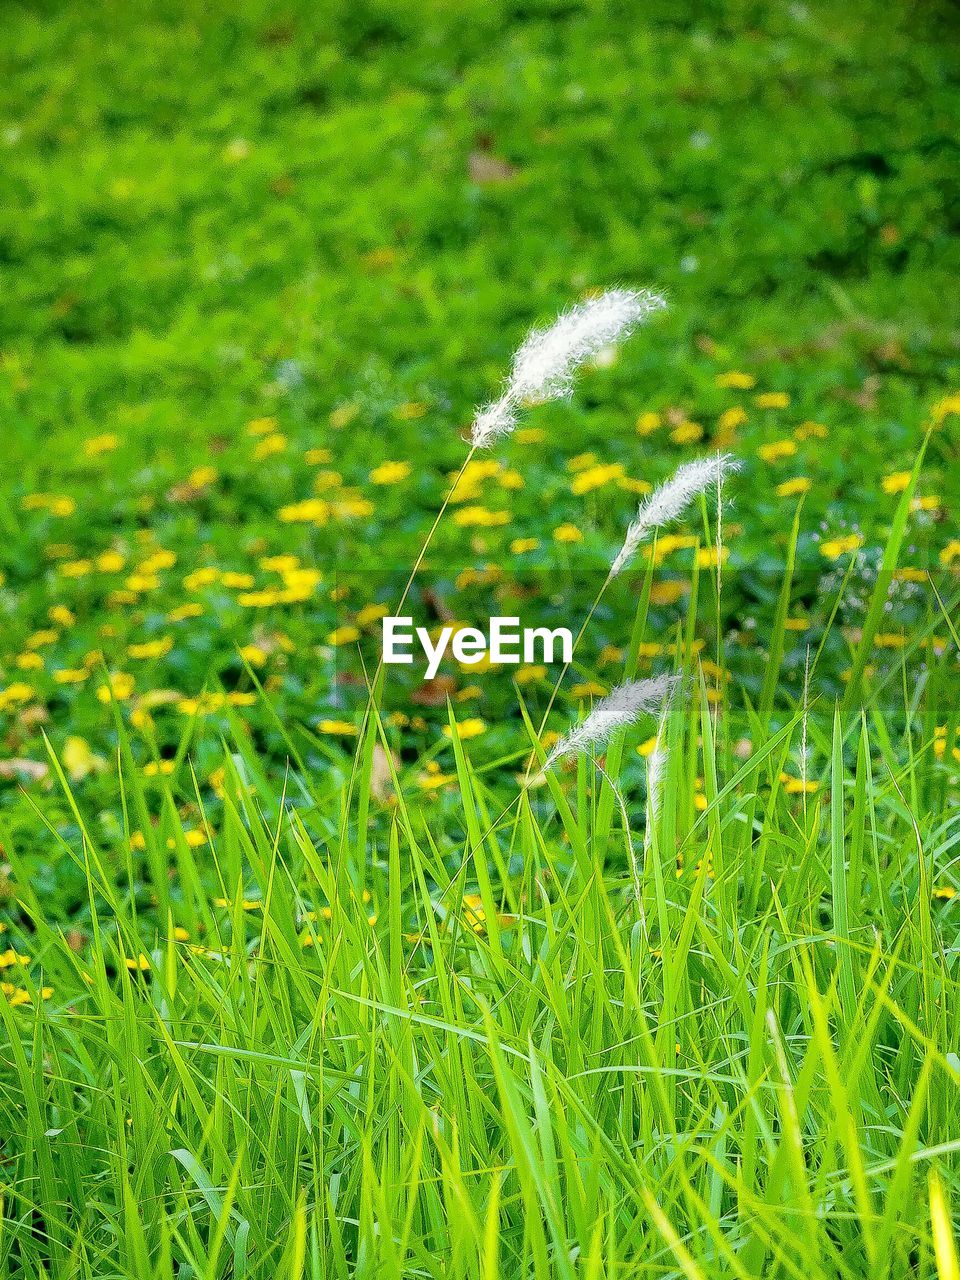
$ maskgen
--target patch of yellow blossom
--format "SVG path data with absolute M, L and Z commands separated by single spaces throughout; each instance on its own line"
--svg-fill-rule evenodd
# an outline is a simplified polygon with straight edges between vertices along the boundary
M 368 476 L 373 484 L 385 486 L 395 485 L 405 479 L 411 474 L 411 466 L 409 462 L 403 461 L 386 461 L 373 469 Z
M 553 537 L 555 542 L 562 544 L 580 543 L 584 540 L 582 532 L 574 525 L 568 522 L 559 526 L 553 530 Z
M 331 719 L 324 719 L 319 722 L 318 727 L 319 731 L 324 734 L 330 736 L 346 736 L 350 737 L 357 736 L 358 730 L 356 726 L 350 722 L 341 720 Z
M 486 528 L 499 527 L 507 524 L 510 518 L 509 511 L 491 511 L 481 505 L 472 505 L 457 510 L 453 516 L 453 523 L 462 528 Z
M 788 394 L 784 392 L 775 391 L 758 393 L 754 398 L 754 402 L 759 408 L 766 409 L 779 409 L 788 407 L 790 403 L 790 398 Z
M 120 445 L 119 437 L 113 433 L 104 433 L 85 440 L 83 446 L 85 457 L 94 458 L 115 450 Z
M 475 738 L 483 734 L 486 730 L 486 723 L 480 717 L 471 717 L 457 724 L 457 735 L 460 740 L 467 740 Z M 451 738 L 450 724 L 443 726 L 443 732 L 446 737 Z
M 812 487 L 812 481 L 806 477 L 795 477 L 777 485 L 775 491 L 776 495 L 780 497 L 793 497 L 802 495 L 810 491 Z
M 741 371 L 732 370 L 725 373 L 718 374 L 715 379 L 716 385 L 720 388 L 727 389 L 748 390 L 754 388 L 757 379 L 752 375 Z
M 41 493 L 34 493 L 24 496 L 21 504 L 24 510 L 45 510 L 50 514 L 56 517 L 68 517 L 76 512 L 76 502 L 72 497 L 60 495 Z
M 894 495 L 903 492 L 907 487 L 910 481 L 912 473 L 909 471 L 899 471 L 887 475 L 882 479 L 881 484 L 883 492 L 889 495 Z
M 571 483 L 571 492 L 578 496 L 607 485 L 623 478 L 625 473 L 623 465 L 618 463 L 598 464 L 592 465 L 578 472 L 574 477 Z
M 860 535 L 852 533 L 827 540 L 820 544 L 820 554 L 828 559 L 835 560 L 848 553 L 858 550 L 863 544 L 863 539 Z
M 645 437 L 652 434 L 662 426 L 662 419 L 660 414 L 652 411 L 646 411 L 640 414 L 636 422 L 636 430 L 638 435 Z
M 757 451 L 758 455 L 764 462 L 771 464 L 783 459 L 794 455 L 797 451 L 797 443 L 791 439 L 782 439 L 761 445 Z
M 696 443 L 703 439 L 704 431 L 702 425 L 693 421 L 687 420 L 677 425 L 670 433 L 670 440 L 674 443 L 681 445 Z

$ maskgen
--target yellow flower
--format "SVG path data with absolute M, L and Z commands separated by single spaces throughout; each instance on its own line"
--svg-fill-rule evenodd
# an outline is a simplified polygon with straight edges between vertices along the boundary
M 571 696 L 575 698 L 602 697 L 607 693 L 607 689 L 603 685 L 593 681 L 586 681 L 574 685 L 570 691 Z
M 16 665 L 18 669 L 26 671 L 31 670 L 42 670 L 44 667 L 44 660 L 40 654 L 33 652 L 27 652 L 18 656 L 16 660 Z
M 482 735 L 486 730 L 486 724 L 482 719 L 475 717 L 466 719 L 457 725 L 457 735 L 460 740 L 468 740 Z M 450 738 L 451 734 L 450 726 L 446 724 L 443 728 L 444 735 Z
M 273 432 L 277 425 L 277 420 L 273 417 L 261 417 L 250 421 L 247 425 L 247 434 L 254 437 L 266 436 Z
M 699 423 L 691 421 L 683 421 L 670 432 L 670 440 L 679 445 L 695 443 L 701 440 L 704 434 L 703 427 Z
M 171 776 L 174 770 L 174 761 L 169 759 L 162 759 L 159 761 L 150 761 L 145 764 L 143 768 L 143 774 L 148 777 L 163 776 Z
M 939 554 L 940 562 L 944 565 L 950 565 L 955 560 L 960 558 L 960 539 L 951 539 L 941 550 Z
M 918 495 L 913 498 L 910 505 L 911 511 L 921 511 L 928 512 L 937 511 L 941 504 L 941 499 L 939 495 L 931 494 L 929 495 Z
M 259 440 L 254 448 L 254 457 L 258 460 L 263 460 L 269 457 L 283 452 L 287 445 L 287 437 L 281 433 L 274 433 Z
M 390 611 L 388 606 L 377 603 L 372 603 L 365 606 L 359 610 L 356 616 L 355 620 L 357 627 L 363 627 L 367 626 L 383 617 L 388 615 Z
M 942 399 L 931 407 L 931 418 L 934 425 L 940 426 L 947 416 L 960 414 L 960 393 L 954 393 Z
M 371 515 L 374 509 L 373 503 L 352 493 L 345 493 L 341 499 L 335 503 L 332 509 L 334 515 L 344 519 L 365 517 Z
M 772 464 L 784 458 L 794 455 L 797 451 L 797 444 L 792 439 L 783 439 L 760 446 L 757 452 L 759 457 L 764 461 Z
M 211 585 L 219 579 L 220 573 L 218 569 L 212 566 L 204 566 L 193 571 L 183 579 L 184 588 L 188 591 L 192 592 L 202 587 Z
M 784 620 L 784 626 L 785 630 L 795 632 L 802 632 L 809 629 L 811 624 L 809 618 L 799 617 L 791 617 Z
M 662 424 L 662 419 L 659 413 L 651 411 L 646 411 L 640 414 L 636 422 L 636 432 L 642 437 L 648 436 L 660 428 Z
M 14 682 L 4 689 L 0 689 L 0 711 L 8 707 L 26 702 L 34 696 L 35 692 L 31 686 L 21 682 Z
M 355 736 L 359 733 L 357 727 L 353 724 L 346 721 L 331 719 L 324 719 L 319 722 L 318 728 L 321 733 L 331 736 Z
M 267 661 L 267 653 L 261 648 L 254 644 L 249 644 L 240 648 L 239 652 L 242 659 L 252 667 L 262 667 Z
M 245 572 L 231 571 L 226 571 L 221 576 L 221 582 L 223 586 L 229 589 L 246 590 L 252 589 L 255 583 L 255 579 L 253 575 Z
M 957 891 L 952 885 L 943 885 L 935 888 L 933 892 L 933 897 L 940 900 L 951 900 L 957 895 Z
M 435 792 L 444 786 L 456 781 L 456 774 L 443 774 L 436 761 L 431 760 L 427 764 L 425 770 L 418 775 L 417 782 L 422 790 Z
M 263 557 L 259 562 L 259 566 L 262 570 L 283 574 L 298 568 L 300 563 L 299 557 L 289 554 L 282 554 L 273 556 Z
M 508 490 L 518 490 L 525 487 L 525 482 L 521 474 L 514 469 L 508 468 L 501 473 L 498 477 L 498 483 L 504 488 Z
M 63 684 L 70 684 L 83 683 L 89 676 L 89 671 L 85 669 L 71 669 L 60 669 L 53 672 L 53 677 L 56 683 Z
M 858 534 L 850 534 L 823 542 L 820 547 L 821 554 L 828 559 L 836 559 L 845 554 L 859 549 L 863 545 L 863 540 Z
M 778 497 L 789 497 L 798 496 L 808 492 L 812 487 L 812 481 L 806 477 L 796 477 L 785 481 L 778 485 L 775 491 Z
M 323 465 L 327 464 L 331 461 L 332 457 L 331 451 L 326 448 L 314 448 L 306 451 L 304 458 L 309 465 Z
M 623 476 L 617 479 L 618 488 L 637 495 L 644 495 L 652 492 L 652 486 L 648 481 L 636 479 L 627 476 Z
M 547 670 L 545 666 L 541 665 L 533 665 L 519 668 L 515 676 L 516 684 L 523 685 L 546 678 Z
M 725 546 L 721 548 L 718 557 L 718 550 L 716 546 L 698 548 L 696 555 L 696 562 L 698 567 L 705 568 L 716 567 L 718 562 L 725 563 L 729 557 L 729 548 Z
M 170 623 L 176 623 L 191 618 L 201 616 L 203 612 L 203 608 L 199 603 L 189 602 L 171 610 L 167 616 Z
M 509 522 L 509 511 L 491 511 L 484 507 L 476 505 L 462 508 L 456 511 L 453 517 L 454 524 L 461 528 L 476 527 L 487 528 L 503 526 Z
M 748 420 L 748 416 L 745 410 L 740 406 L 734 406 L 725 410 L 720 416 L 717 424 L 720 431 L 729 433 L 733 431 Z
M 158 549 L 137 565 L 137 572 L 146 576 L 154 575 L 175 565 L 177 557 L 174 552 L 164 549 Z
M 537 549 L 540 544 L 539 539 L 531 537 L 514 539 L 510 544 L 510 552 L 516 555 L 523 554 Z
M 750 390 L 755 384 L 756 380 L 753 375 L 738 371 L 730 371 L 716 376 L 715 382 L 718 387 L 729 389 Z
M 578 496 L 607 485 L 623 477 L 625 472 L 622 464 L 597 464 L 580 471 L 575 476 L 571 484 L 571 492 Z
M 146 955 L 141 952 L 138 957 L 134 958 L 123 957 L 126 969 L 136 972 L 145 972 L 150 970 L 151 966 L 150 961 Z
M 798 426 L 794 432 L 794 435 L 797 440 L 804 440 L 812 438 L 817 438 L 822 439 L 827 437 L 828 433 L 828 429 L 825 425 L 811 421 L 805 421 Z
M 348 624 L 337 628 L 328 634 L 327 639 L 327 643 L 336 646 L 352 643 L 359 639 L 360 634 L 359 630 L 356 626 Z
M 17 953 L 12 947 L 0 953 L 0 970 L 2 970 L 16 966 L 25 966 L 29 964 L 29 956 Z
M 780 780 L 787 794 L 813 794 L 819 789 L 819 781 L 793 777 L 785 772 L 781 772 Z
M 35 649 L 47 646 L 56 642 L 59 637 L 59 633 L 55 630 L 49 629 L 46 629 L 35 632 L 26 642 L 27 648 Z
M 578 543 L 583 541 L 583 534 L 576 526 L 570 523 L 564 523 L 553 530 L 553 538 L 558 543 Z
M 340 472 L 336 470 L 327 468 L 318 472 L 314 478 L 313 486 L 315 491 L 318 493 L 328 492 L 340 488 L 343 482 L 343 478 Z
M 188 480 L 189 485 L 195 489 L 199 489 L 207 487 L 215 483 L 218 477 L 218 473 L 215 467 L 204 465 L 195 468 L 189 473 Z
M 109 683 L 97 689 L 97 699 L 104 704 L 109 704 L 111 700 L 111 690 L 114 700 L 123 701 L 130 697 L 134 688 L 134 677 L 127 673 L 119 672 L 110 674 L 108 678 Z
M 586 452 L 570 458 L 567 464 L 569 472 L 576 473 L 586 470 L 592 467 L 596 464 L 597 460 L 595 453 L 591 452 Z
M 546 434 L 543 428 L 529 427 L 516 429 L 513 437 L 515 441 L 521 444 L 534 444 L 541 443 L 546 439 Z
M 120 443 L 118 435 L 111 433 L 105 433 L 88 439 L 84 443 L 84 452 L 87 457 L 96 457 L 116 449 Z
M 758 407 L 768 409 L 776 409 L 789 407 L 790 402 L 790 398 L 787 393 L 774 391 L 761 393 L 754 397 L 754 402 Z
M 388 461 L 379 465 L 371 471 L 369 478 L 373 484 L 386 486 L 397 484 L 407 478 L 411 472 L 411 465 L 405 461 Z
M 638 754 L 644 757 L 650 756 L 656 748 L 658 740 L 656 734 L 637 746 L 636 750 Z
M 65 577 L 72 578 L 78 578 L 89 575 L 93 568 L 93 562 L 88 559 L 76 559 L 78 560 L 67 561 L 61 564 L 60 569 L 61 574 Z
M 909 471 L 901 471 L 889 474 L 882 479 L 881 486 L 885 493 L 891 495 L 897 494 L 903 492 L 907 487 L 910 481 L 912 473 Z
M 75 616 L 69 608 L 61 604 L 49 607 L 48 612 L 48 616 L 50 620 L 59 625 L 65 627 L 69 627 L 73 625 L 76 620 Z
M 650 595 L 651 603 L 658 606 L 668 606 L 677 602 L 681 597 L 690 591 L 689 583 L 676 578 L 652 584 Z
M 250 608 L 261 608 L 270 607 L 279 603 L 281 599 L 281 593 L 274 589 L 269 589 L 240 594 L 237 598 L 237 602 L 243 607 Z
M 318 498 L 312 498 L 282 507 L 278 514 L 281 521 L 287 523 L 310 523 L 325 524 L 329 521 L 330 510 L 329 505 L 325 500 Z
M 333 409 L 328 417 L 329 425 L 336 430 L 342 429 L 354 421 L 359 415 L 359 406 L 352 403 L 346 403 Z
M 130 657 L 136 659 L 155 659 L 163 657 L 173 649 L 173 639 L 169 636 L 164 636 L 156 639 L 140 643 L 133 643 L 128 645 L 127 652 Z

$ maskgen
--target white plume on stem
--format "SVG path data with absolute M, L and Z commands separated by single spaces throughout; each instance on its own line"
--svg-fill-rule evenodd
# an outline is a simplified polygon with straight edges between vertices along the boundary
M 627 531 L 623 545 L 613 562 L 609 575 L 610 579 L 616 577 L 628 563 L 650 533 L 679 518 L 691 500 L 715 484 L 719 489 L 727 472 L 735 470 L 738 464 L 729 454 L 719 454 L 713 457 L 704 457 L 681 465 L 670 479 L 659 486 L 640 505 L 636 516 Z
M 614 688 L 611 693 L 597 703 L 583 721 L 556 743 L 544 765 L 544 772 L 565 755 L 580 753 L 605 744 L 617 729 L 633 723 L 643 714 L 660 710 L 669 699 L 679 677 L 672 675 L 662 675 L 654 678 L 624 683 Z
M 575 371 L 584 361 L 615 342 L 626 337 L 650 315 L 666 306 L 665 299 L 651 291 L 615 289 L 570 308 L 547 329 L 531 331 L 515 355 L 510 376 L 501 398 L 479 410 L 472 425 L 471 442 L 474 447 L 484 447 L 513 430 L 517 421 L 517 408 L 521 405 L 559 398 L 569 393 Z

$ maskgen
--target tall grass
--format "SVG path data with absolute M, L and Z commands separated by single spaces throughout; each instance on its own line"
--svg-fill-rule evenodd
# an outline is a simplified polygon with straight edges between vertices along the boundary
M 679 664 L 697 696 L 674 700 L 663 728 L 664 774 L 644 853 L 631 868 L 622 812 L 585 756 L 502 810 L 501 770 L 479 769 L 454 730 L 451 751 L 462 816 L 438 827 L 416 784 L 416 764 L 398 764 L 374 699 L 348 777 L 313 777 L 292 763 L 285 790 L 270 787 L 243 732 L 226 744 L 223 821 L 201 855 L 184 838 L 175 798 L 192 784 L 187 760 L 163 783 L 160 824 L 144 822 L 153 806 L 118 719 L 125 811 L 148 838 L 142 863 L 110 849 L 76 806 L 77 841 L 51 839 L 51 855 L 83 865 L 92 926 L 84 940 L 50 924 L 18 880 L 31 931 L 30 962 L 18 971 L 31 1003 L 0 1002 L 0 1275 L 15 1277 L 423 1276 L 954 1277 L 960 1063 L 955 913 L 944 889 L 956 884 L 960 815 L 944 801 L 949 767 L 876 704 L 813 717 L 778 694 L 775 716 L 730 696 L 715 707 L 691 658 Z M 639 732 L 630 728 L 608 747 L 603 772 L 619 781 L 630 817 L 643 824 L 630 760 Z M 929 718 L 947 718 L 948 659 L 930 667 L 924 694 Z M 646 632 L 642 604 L 626 665 L 632 677 Z M 805 788 L 791 784 L 806 733 Z M 542 752 L 528 717 L 529 739 L 516 753 Z M 733 726 L 752 725 L 747 758 Z

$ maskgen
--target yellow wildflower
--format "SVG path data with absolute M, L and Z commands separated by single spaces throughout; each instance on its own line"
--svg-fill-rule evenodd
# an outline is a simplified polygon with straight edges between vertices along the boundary
M 403 461 L 386 461 L 373 469 L 370 473 L 369 478 L 373 484 L 385 486 L 395 485 L 408 477 L 411 472 L 411 466 L 409 462 Z
M 716 376 L 715 382 L 718 387 L 728 389 L 749 390 L 756 384 L 756 378 L 751 374 L 739 371 L 730 371 Z
M 812 487 L 812 481 L 806 477 L 795 477 L 778 484 L 775 491 L 779 497 L 792 497 L 801 495 L 807 493 Z
M 777 441 L 766 443 L 758 448 L 758 456 L 767 463 L 773 463 L 797 453 L 797 443 L 790 439 L 782 439 Z

